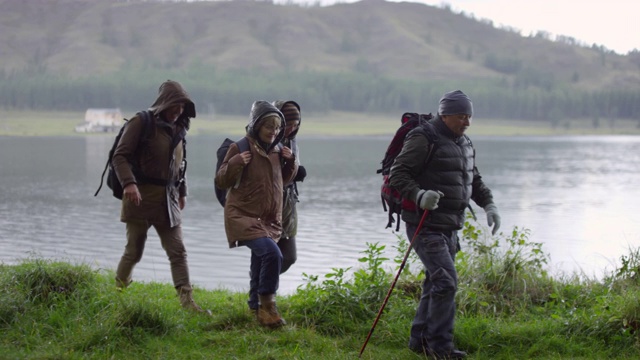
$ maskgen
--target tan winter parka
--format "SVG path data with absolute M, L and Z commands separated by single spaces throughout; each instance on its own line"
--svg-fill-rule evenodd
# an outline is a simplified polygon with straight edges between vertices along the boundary
M 263 237 L 268 237 L 278 242 L 282 231 L 282 216 L 283 186 L 290 183 L 296 175 L 298 165 L 294 157 L 290 160 L 286 160 L 280 156 L 281 148 L 278 144 L 284 134 L 284 119 L 280 111 L 266 101 L 255 102 L 252 111 L 252 120 L 247 127 L 247 136 L 252 157 L 251 161 L 246 166 L 229 161 L 240 152 L 236 144 L 231 144 L 227 153 L 215 177 L 215 184 L 222 189 L 228 189 L 224 211 L 225 229 L 230 249 L 237 246 L 239 241 L 254 240 Z M 266 113 L 277 113 L 282 118 L 281 131 L 273 144 L 268 144 L 266 151 L 258 140 L 259 121 Z

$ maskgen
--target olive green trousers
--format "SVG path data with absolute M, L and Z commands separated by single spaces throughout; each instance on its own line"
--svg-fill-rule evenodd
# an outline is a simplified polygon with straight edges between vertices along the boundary
M 120 287 L 126 287 L 131 283 L 133 270 L 135 266 L 142 258 L 147 238 L 148 231 L 153 225 L 160 239 L 162 247 L 165 251 L 169 260 L 174 286 L 178 289 L 184 286 L 190 286 L 189 272 L 188 267 L 186 250 L 184 245 L 181 226 L 170 227 L 166 225 L 150 224 L 146 222 L 126 222 L 126 231 L 127 243 L 123 254 L 118 265 L 116 273 L 116 285 Z

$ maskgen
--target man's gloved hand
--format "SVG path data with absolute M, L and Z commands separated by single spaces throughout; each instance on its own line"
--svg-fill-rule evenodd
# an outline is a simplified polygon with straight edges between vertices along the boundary
M 430 210 L 434 210 L 438 208 L 438 202 L 440 198 L 444 196 L 444 195 L 441 191 L 425 190 L 421 189 L 417 194 L 416 199 L 416 203 L 420 208 Z
M 497 206 L 492 203 L 490 204 L 485 206 L 484 209 L 486 213 L 488 226 L 493 227 L 492 231 L 492 235 L 495 235 L 500 227 L 501 222 L 501 218 L 498 212 Z

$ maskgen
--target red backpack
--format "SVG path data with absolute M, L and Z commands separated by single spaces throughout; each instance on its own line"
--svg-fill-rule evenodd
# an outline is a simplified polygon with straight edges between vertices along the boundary
M 383 183 L 381 187 L 381 198 L 384 211 L 388 213 L 388 221 L 386 228 L 390 228 L 395 221 L 396 223 L 396 231 L 399 231 L 400 223 L 400 215 L 402 210 L 409 211 L 417 211 L 416 204 L 411 200 L 403 198 L 399 191 L 390 186 L 389 181 L 389 176 L 390 170 L 397 156 L 402 150 L 406 136 L 412 130 L 419 127 L 423 129 L 428 126 L 426 123 L 434 117 L 430 114 L 404 113 L 401 118 L 401 125 L 396 132 L 387 149 L 384 157 L 381 162 L 382 167 L 376 171 L 383 176 Z M 433 153 L 433 147 L 436 141 L 430 141 L 429 156 Z M 427 136 L 427 131 L 423 131 Z M 396 219 L 393 218 L 395 213 Z

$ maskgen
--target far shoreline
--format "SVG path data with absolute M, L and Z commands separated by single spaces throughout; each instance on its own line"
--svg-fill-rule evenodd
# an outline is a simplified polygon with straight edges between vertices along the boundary
M 640 135 L 640 120 L 619 119 L 614 122 L 602 119 L 598 128 L 592 126 L 594 120 L 584 119 L 570 119 L 557 122 L 558 126 L 554 127 L 547 121 L 534 121 L 474 118 L 467 134 L 472 136 L 552 136 L 613 135 Z M 392 136 L 400 125 L 400 114 L 375 114 L 340 112 L 331 112 L 324 114 L 307 114 L 303 113 L 301 134 L 311 137 L 329 137 Z M 115 136 L 115 133 L 78 133 L 74 131 L 76 125 L 84 122 L 84 112 L 17 110 L 0 110 L 0 136 L 21 137 L 64 136 Z M 202 114 L 191 121 L 190 135 L 201 135 L 216 134 L 232 136 L 244 136 L 244 127 L 249 122 L 248 116 L 216 114 Z M 122 111 L 125 117 L 130 117 L 136 111 Z

